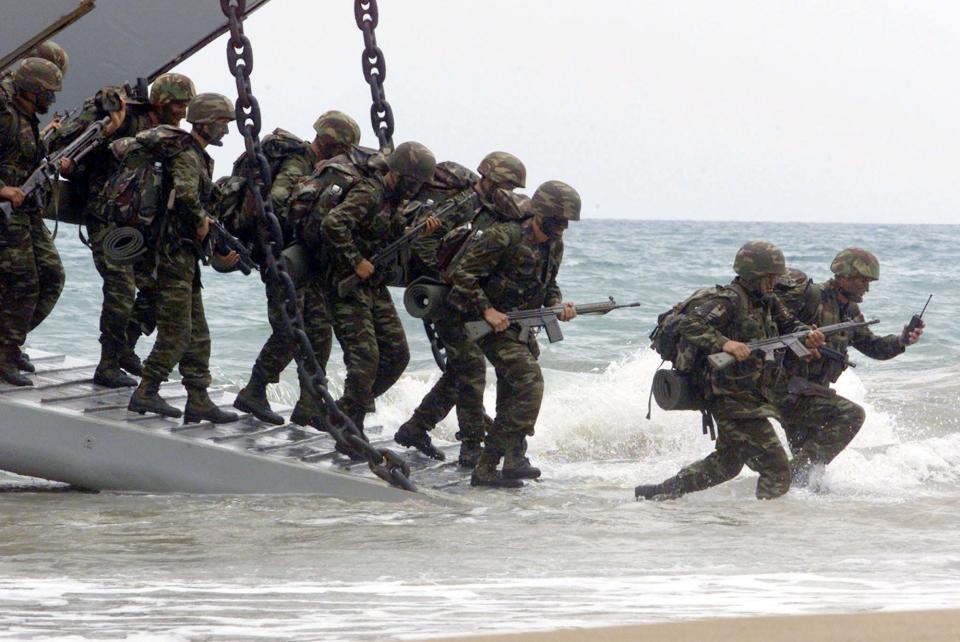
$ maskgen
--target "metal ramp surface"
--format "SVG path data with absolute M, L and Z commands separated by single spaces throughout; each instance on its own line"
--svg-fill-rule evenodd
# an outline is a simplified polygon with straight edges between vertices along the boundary
M 35 386 L 22 388 L 0 383 L 0 469 L 23 475 L 68 483 L 86 489 L 157 493 L 280 494 L 319 494 L 350 500 L 400 501 L 414 497 L 446 502 L 450 499 L 430 489 L 456 485 L 469 475 L 454 464 L 441 464 L 414 451 L 402 450 L 376 426 L 366 430 L 374 445 L 394 448 L 406 456 L 411 469 L 411 478 L 421 491 L 414 494 L 392 487 L 373 475 L 364 462 L 356 463 L 334 452 L 334 441 L 329 435 L 290 423 L 274 427 L 243 413 L 239 421 L 228 424 L 189 424 L 151 414 L 141 415 L 125 409 L 132 389 L 110 389 L 93 384 L 94 363 L 56 354 L 28 350 L 38 371 L 30 376 Z M 172 404 L 182 406 L 187 395 L 179 382 L 166 382 L 161 391 Z M 231 408 L 235 395 L 211 387 L 209 396 L 224 409 Z M 449 446 L 450 454 L 456 459 L 456 446 Z M 290 408 L 276 409 L 286 417 Z

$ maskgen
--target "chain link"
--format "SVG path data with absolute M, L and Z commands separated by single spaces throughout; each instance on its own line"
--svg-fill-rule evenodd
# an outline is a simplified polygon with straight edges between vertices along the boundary
M 386 76 L 386 67 L 384 53 L 377 45 L 375 32 L 379 19 L 377 0 L 355 0 L 354 11 L 357 25 L 363 34 L 364 48 L 362 55 L 362 66 L 364 78 L 370 86 L 372 102 L 371 111 L 371 122 L 375 133 L 379 140 L 381 151 L 389 152 L 393 150 L 394 117 L 391 106 L 385 97 L 383 86 Z
M 248 184 L 259 186 L 249 190 L 253 196 L 259 220 L 257 238 L 262 256 L 261 273 L 266 275 L 266 287 L 278 293 L 284 325 L 294 340 L 294 356 L 308 390 L 315 398 L 322 399 L 329 416 L 322 418 L 325 430 L 331 434 L 341 448 L 362 453 L 373 473 L 391 484 L 410 491 L 417 490 L 409 478 L 409 467 L 399 455 L 387 449 L 375 448 L 366 440 L 353 422 L 336 404 L 328 389 L 325 374 L 318 362 L 305 330 L 302 314 L 297 305 L 296 287 L 287 270 L 281 253 L 284 247 L 282 230 L 269 197 L 272 185 L 270 165 L 260 146 L 261 117 L 259 104 L 252 91 L 250 77 L 253 67 L 252 45 L 243 32 L 242 17 L 246 12 L 246 0 L 220 0 L 221 9 L 229 21 L 230 38 L 227 45 L 227 57 L 231 73 L 236 80 L 238 97 L 236 105 L 237 128 L 243 137 L 246 150 Z M 376 24 L 376 9 L 375 4 L 372 21 Z M 392 114 L 389 127 L 392 134 Z

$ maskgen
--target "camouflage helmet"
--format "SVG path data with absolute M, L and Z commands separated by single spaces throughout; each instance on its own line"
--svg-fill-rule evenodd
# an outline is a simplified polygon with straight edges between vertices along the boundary
M 765 241 L 752 241 L 743 245 L 737 252 L 734 263 L 734 270 L 737 275 L 747 279 L 756 278 L 766 275 L 782 275 L 786 273 L 785 259 L 781 250 L 773 244 Z
M 27 53 L 27 57 L 38 57 L 49 61 L 55 64 L 61 72 L 62 76 L 66 76 L 69 66 L 69 56 L 63 48 L 52 40 L 46 40 L 33 48 Z
M 838 276 L 853 277 L 860 276 L 872 280 L 878 280 L 880 276 L 879 262 L 875 255 L 864 249 L 856 247 L 850 247 L 840 251 L 836 256 L 831 264 L 831 271 Z
M 413 177 L 422 182 L 428 181 L 434 174 L 436 163 L 433 153 L 426 147 L 419 142 L 403 142 L 391 153 L 386 157 L 386 164 L 390 170 L 401 176 Z
M 42 58 L 33 57 L 22 60 L 14 73 L 13 80 L 14 85 L 17 90 L 38 93 L 49 91 L 60 91 L 62 87 L 62 74 L 56 64 Z
M 559 218 L 569 221 L 576 221 L 580 220 L 581 199 L 577 191 L 562 181 L 551 180 L 544 183 L 539 186 L 530 201 L 529 207 L 533 215 L 543 218 Z
M 152 105 L 162 105 L 174 102 L 189 102 L 196 96 L 196 89 L 192 80 L 183 74 L 175 73 L 166 73 L 157 77 L 150 86 L 149 100 Z
M 360 141 L 361 133 L 359 126 L 355 120 L 343 112 L 332 110 L 324 113 L 316 120 L 313 126 L 317 138 L 321 144 L 333 144 L 345 146 L 357 145 Z
M 211 123 L 221 119 L 235 120 L 235 110 L 233 102 L 226 96 L 216 93 L 203 93 L 194 97 L 187 106 L 186 120 L 192 124 Z
M 478 166 L 478 173 L 484 177 L 499 185 L 509 185 L 513 188 L 525 188 L 526 176 L 526 169 L 523 163 L 515 156 L 506 152 L 495 151 L 487 154 Z

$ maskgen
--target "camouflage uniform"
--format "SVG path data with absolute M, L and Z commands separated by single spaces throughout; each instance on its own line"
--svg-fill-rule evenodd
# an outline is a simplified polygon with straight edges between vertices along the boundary
M 714 486 L 736 477 L 745 465 L 760 474 L 756 490 L 757 499 L 771 499 L 784 495 L 790 488 L 789 460 L 769 419 L 777 416 L 773 387 L 781 372 L 779 367 L 764 364 L 763 358 L 752 356 L 719 372 L 703 363 L 700 375 L 709 385 L 705 408 L 716 421 L 718 435 L 714 451 L 704 459 L 685 467 L 674 477 L 658 485 L 637 487 L 637 497 L 676 496 Z M 740 276 L 681 320 L 679 326 L 682 340 L 705 355 L 722 352 L 724 344 L 730 340 L 744 343 L 808 329 L 790 313 L 776 296 L 762 297 L 750 279 L 759 274 L 782 274 L 784 270 L 783 254 L 769 243 L 753 242 L 745 245 L 737 254 L 736 271 Z M 773 264 L 755 273 L 752 262 L 757 254 L 771 256 Z
M 413 416 L 401 427 L 401 431 L 431 431 L 456 405 L 459 431 L 456 436 L 462 443 L 459 464 L 471 468 L 475 466 L 487 426 L 491 421 L 484 411 L 483 401 L 486 365 L 482 350 L 465 336 L 460 315 L 449 309 L 434 323 L 437 336 L 444 346 L 446 355 L 446 369 L 415 410 Z M 433 199 L 438 204 L 457 195 L 462 186 L 472 184 L 477 194 L 477 202 L 448 214 L 437 232 L 416 242 L 413 247 L 414 265 L 422 266 L 419 274 L 439 281 L 441 277 L 436 266 L 436 253 L 441 239 L 452 230 L 469 222 L 475 230 L 484 230 L 497 221 L 516 220 L 520 218 L 518 210 L 502 207 L 507 191 L 525 185 L 525 168 L 518 158 L 503 152 L 493 152 L 483 159 L 478 169 L 484 181 L 465 168 L 454 163 L 439 163 L 433 179 L 424 186 L 417 200 Z M 431 447 L 424 451 L 441 458 Z M 398 443 L 406 439 L 406 435 L 398 434 Z M 494 199 L 502 191 L 502 198 Z
M 467 318 L 482 318 L 485 310 L 493 308 L 502 312 L 559 305 L 563 299 L 556 280 L 563 254 L 563 241 L 558 238 L 537 242 L 532 220 L 524 223 L 504 222 L 489 226 L 471 245 L 452 274 L 452 287 L 447 301 Z M 519 341 L 519 329 L 512 326 L 502 332 L 492 332 L 478 341 L 479 347 L 494 367 L 497 377 L 496 417 L 487 433 L 480 461 L 474 475 L 494 474 L 501 458 L 506 455 L 505 473 L 512 463 L 525 461 L 526 437 L 533 435 L 543 393 L 543 377 L 537 361 L 539 349 L 532 333 L 526 342 Z M 541 185 L 534 197 L 535 207 L 540 201 L 539 195 L 555 188 L 569 208 L 563 219 L 576 221 L 579 217 L 579 197 L 573 189 L 557 181 Z
M 44 223 L 42 211 L 29 196 L 20 207 L 15 209 L 6 225 L 0 222 L 3 232 L 0 239 L 0 364 L 9 364 L 16 361 L 27 334 L 39 325 L 53 310 L 64 285 L 63 266 L 49 231 Z M 0 187 L 18 187 L 23 184 L 45 155 L 45 149 L 39 134 L 37 117 L 23 111 L 12 100 L 0 106 Z M 38 68 L 59 86 L 61 76 L 56 66 L 45 60 L 29 58 L 20 63 L 23 70 Z
M 829 464 L 854 438 L 865 420 L 865 413 L 862 407 L 839 395 L 830 387 L 847 367 L 844 361 L 851 346 L 873 359 L 886 360 L 902 354 L 905 349 L 899 335 L 876 336 L 867 326 L 851 331 L 831 334 L 826 345 L 838 352 L 844 360 L 830 358 L 808 361 L 790 359 L 787 364 L 790 377 L 778 390 L 779 414 L 793 454 L 791 465 L 795 482 L 805 483 L 811 466 Z M 838 296 L 842 292 L 836 278 L 822 284 L 807 283 L 793 289 L 783 298 L 785 303 L 803 322 L 820 327 L 852 320 L 865 320 L 856 302 L 841 303 Z M 870 270 L 865 275 L 872 279 L 879 278 L 879 264 L 872 258 L 877 270 Z M 814 305 L 805 305 L 810 300 Z
M 109 258 L 103 251 L 103 238 L 117 227 L 104 214 L 105 203 L 100 193 L 107 181 L 120 164 L 111 151 L 109 143 L 134 136 L 155 126 L 148 112 L 137 104 L 128 104 L 125 119 L 116 132 L 102 145 L 88 154 L 69 176 L 72 200 L 82 206 L 94 263 L 103 281 L 103 301 L 99 324 L 102 353 L 94 378 L 97 383 L 114 387 L 121 385 L 136 385 L 136 381 L 127 377 L 119 370 L 121 361 L 134 374 L 141 374 L 139 360 L 128 345 L 128 331 L 138 286 L 141 288 L 141 309 L 145 312 L 153 308 L 154 302 L 150 297 L 155 291 L 151 275 L 153 267 L 135 272 L 131 263 L 119 263 Z M 53 151 L 69 144 L 102 117 L 93 98 L 86 101 L 81 112 L 50 135 L 49 145 Z M 103 91 L 120 91 L 119 88 L 106 87 Z
M 24 58 L 34 57 L 46 60 L 55 64 L 61 72 L 61 76 L 65 77 L 69 68 L 69 56 L 58 44 L 50 39 L 41 43 L 26 53 Z M 0 104 L 12 98 L 16 92 L 13 80 L 14 69 L 9 69 L 0 73 Z

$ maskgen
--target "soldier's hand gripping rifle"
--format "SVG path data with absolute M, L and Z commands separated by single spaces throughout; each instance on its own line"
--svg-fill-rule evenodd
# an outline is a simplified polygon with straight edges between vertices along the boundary
M 52 189 L 59 177 L 61 161 L 66 158 L 76 164 L 88 154 L 102 144 L 105 139 L 104 130 L 110 123 L 110 117 L 106 116 L 92 124 L 75 139 L 59 151 L 48 155 L 42 160 L 37 168 L 20 187 L 26 198 L 34 198 L 37 207 L 43 208 L 45 195 Z M 0 207 L 0 216 L 4 222 L 8 222 L 13 212 L 13 206 L 8 202 L 1 202 Z
M 400 253 L 414 242 L 428 223 L 430 217 L 426 216 L 423 220 L 407 230 L 405 234 L 382 249 L 369 259 L 376 270 L 381 270 L 393 264 Z M 473 189 L 469 188 L 458 195 L 446 201 L 440 208 L 433 211 L 430 205 L 425 206 L 429 215 L 440 219 L 449 212 L 476 198 L 477 194 Z M 338 293 L 340 297 L 344 297 L 360 285 L 361 279 L 354 273 L 340 280 L 338 284 Z
M 236 267 L 245 275 L 250 275 L 252 271 L 257 269 L 257 265 L 252 259 L 250 250 L 244 243 L 234 236 L 216 219 L 210 219 L 210 244 L 208 245 L 210 254 L 214 252 L 220 255 L 226 255 L 233 251 L 240 255 Z
M 552 307 L 508 312 L 507 317 L 512 325 L 520 326 L 518 341 L 526 342 L 531 329 L 541 327 L 545 328 L 547 337 L 550 343 L 561 341 L 563 336 L 559 323 L 559 318 L 566 306 L 561 305 Z M 639 302 L 624 304 L 618 304 L 611 296 L 608 301 L 578 305 L 574 306 L 578 316 L 591 314 L 604 315 L 615 309 L 641 306 Z M 469 321 L 464 324 L 465 332 L 469 340 L 475 341 L 493 332 L 493 328 L 485 319 L 476 321 Z
M 776 351 L 789 348 L 797 357 L 803 358 L 808 356 L 812 353 L 803 343 L 810 331 L 802 331 L 754 341 L 746 343 L 751 352 L 763 352 L 765 362 L 770 363 L 776 360 Z M 827 336 L 848 330 L 852 330 L 878 323 L 878 319 L 867 321 L 848 321 L 816 328 L 822 333 Z M 724 351 L 707 356 L 711 366 L 717 370 L 722 370 L 735 363 L 736 358 Z

